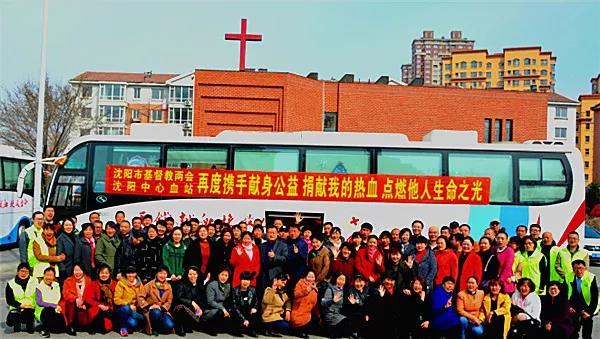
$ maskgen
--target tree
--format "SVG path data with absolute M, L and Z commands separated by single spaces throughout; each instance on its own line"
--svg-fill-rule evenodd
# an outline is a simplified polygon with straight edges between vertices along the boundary
M 12 89 L 6 91 L 0 102 L 0 142 L 18 149 L 31 156 L 35 156 L 36 140 L 38 93 L 38 85 L 28 81 L 17 85 Z M 82 116 L 85 107 L 79 98 L 78 91 L 68 84 L 51 84 L 48 79 L 45 94 L 45 106 L 43 152 L 43 158 L 59 156 L 70 141 L 74 124 Z

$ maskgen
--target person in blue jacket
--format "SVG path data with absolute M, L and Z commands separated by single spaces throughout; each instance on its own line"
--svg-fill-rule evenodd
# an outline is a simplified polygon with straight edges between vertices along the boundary
M 442 284 L 438 285 L 433 291 L 431 296 L 432 308 L 432 313 L 430 323 L 430 328 L 436 335 L 448 338 L 454 338 L 460 335 L 460 324 L 459 317 L 455 310 L 453 303 L 453 294 L 455 286 L 455 282 L 454 278 L 450 276 L 445 276 L 442 281 Z

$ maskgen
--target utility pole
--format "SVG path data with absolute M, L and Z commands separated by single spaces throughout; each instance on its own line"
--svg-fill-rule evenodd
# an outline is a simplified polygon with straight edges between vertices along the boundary
M 42 39 L 41 60 L 39 86 L 38 99 L 37 127 L 36 140 L 35 166 L 34 177 L 34 210 L 42 207 L 41 201 L 42 187 L 42 172 L 43 141 L 45 110 L 45 98 L 46 76 L 46 59 L 48 15 L 48 0 L 43 0 L 43 26 Z

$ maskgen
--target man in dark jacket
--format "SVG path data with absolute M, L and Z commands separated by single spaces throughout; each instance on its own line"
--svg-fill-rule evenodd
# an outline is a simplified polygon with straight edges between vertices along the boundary
M 128 220 L 124 220 L 120 223 L 119 228 L 120 231 L 119 236 L 120 242 L 116 252 L 115 259 L 115 267 L 114 274 L 119 277 L 129 267 L 135 267 L 135 247 L 133 243 L 133 238 L 131 235 L 131 226 Z
M 573 335 L 573 338 L 579 338 L 579 331 L 582 327 L 582 339 L 592 339 L 593 317 L 598 312 L 598 299 L 599 295 L 597 281 L 595 275 L 588 271 L 585 261 L 579 259 L 572 262 L 573 273 L 566 273 L 566 282 L 568 286 L 568 292 L 570 308 L 569 312 L 572 314 L 576 330 Z
M 271 225 L 267 227 L 267 241 L 261 244 L 260 243 L 261 261 L 261 284 L 262 290 L 271 285 L 272 279 L 280 274 L 285 273 L 288 251 L 287 245 L 278 239 L 278 231 L 275 225 Z
M 288 286 L 295 286 L 297 281 L 306 276 L 307 268 L 306 263 L 308 252 L 308 247 L 305 241 L 301 237 L 300 229 L 298 225 L 289 225 L 289 238 L 287 242 L 288 252 L 287 265 L 286 263 L 287 272 L 290 276 L 290 281 Z

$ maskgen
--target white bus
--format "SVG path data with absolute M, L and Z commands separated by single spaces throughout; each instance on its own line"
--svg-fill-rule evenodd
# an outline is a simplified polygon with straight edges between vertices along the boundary
M 34 159 L 15 149 L 4 145 L 0 145 L 0 248 L 10 247 L 18 244 L 18 236 L 24 228 L 29 227 L 31 223 L 30 218 L 33 211 L 33 203 L 32 192 L 33 188 L 32 175 L 27 176 L 24 183 L 24 194 L 20 196 L 17 193 L 18 176 L 22 168 Z
M 420 142 L 409 141 L 405 135 L 397 134 L 299 132 L 287 133 L 236 132 L 226 131 L 215 137 L 184 137 L 154 133 L 140 136 L 85 136 L 73 142 L 64 153 L 68 160 L 55 170 L 46 204 L 54 205 L 59 216 L 74 215 L 80 220 L 87 220 L 90 212 L 98 211 L 104 220 L 112 220 L 116 211 L 124 210 L 128 218 L 148 214 L 156 218 L 172 216 L 177 222 L 195 216 L 203 223 L 219 218 L 231 224 L 258 218 L 269 224 L 276 217 L 292 220 L 297 212 L 317 223 L 329 221 L 342 228 L 344 234 L 357 230 L 363 222 L 373 223 L 376 232 L 394 227 L 408 227 L 414 219 L 422 219 L 426 228 L 430 225 L 442 226 L 454 221 L 471 225 L 474 236 L 479 237 L 492 220 L 499 220 L 511 234 L 517 225 L 539 223 L 562 242 L 570 230 L 582 230 L 585 218 L 584 187 L 581 153 L 574 147 L 550 142 L 532 141 L 521 144 L 515 143 L 482 144 L 477 142 L 477 132 L 433 131 Z M 185 198 L 108 193 L 105 176 L 108 165 L 140 166 L 187 169 L 211 169 L 235 171 L 335 173 L 440 177 L 486 177 L 491 178 L 489 204 L 448 204 L 336 201 L 209 198 Z

